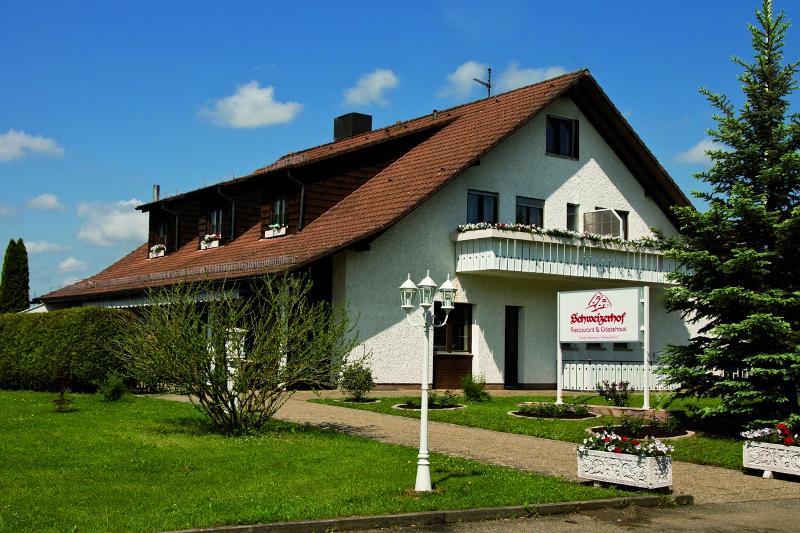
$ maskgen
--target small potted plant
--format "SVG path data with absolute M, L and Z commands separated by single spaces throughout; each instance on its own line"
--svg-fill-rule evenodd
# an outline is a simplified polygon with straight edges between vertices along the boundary
M 747 469 L 762 470 L 764 479 L 773 477 L 773 472 L 779 472 L 800 477 L 800 423 L 787 423 L 781 422 L 772 427 L 768 427 L 741 432 L 741 436 L 746 439 L 743 445 L 743 467 Z
M 207 234 L 201 239 L 200 244 L 200 248 L 201 250 L 218 247 L 220 243 L 221 235 L 217 233 L 212 234 Z
M 166 247 L 164 244 L 158 243 L 149 248 L 149 257 L 150 259 L 164 256 L 166 251 Z
M 585 439 L 577 451 L 579 478 L 608 483 L 650 489 L 667 488 L 672 485 L 672 467 L 670 454 L 674 447 L 665 444 L 653 437 L 638 439 L 621 436 L 603 431 Z
M 275 224 L 270 224 L 265 231 L 264 238 L 271 238 L 286 235 L 287 226 L 279 224 Z

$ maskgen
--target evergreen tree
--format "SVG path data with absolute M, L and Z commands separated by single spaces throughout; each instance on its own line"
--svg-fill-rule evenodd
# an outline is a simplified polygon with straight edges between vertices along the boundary
M 800 159 L 800 116 L 789 113 L 789 97 L 797 86 L 795 78 L 799 62 L 783 63 L 784 38 L 789 25 L 782 12 L 774 17 L 771 0 L 764 0 L 761 11 L 756 11 L 757 25 L 749 25 L 755 53 L 753 63 L 734 56 L 733 61 L 744 69 L 739 76 L 746 102 L 738 111 L 726 96 L 701 89 L 715 109 L 716 128 L 707 132 L 721 148 L 707 152 L 713 163 L 712 168 L 695 176 L 710 185 L 710 192 L 693 194 L 708 203 L 708 209 L 702 213 L 690 208 L 678 208 L 681 236 L 672 241 L 668 253 L 687 269 L 671 276 L 679 284 L 667 291 L 667 309 L 678 311 L 701 326 L 687 346 L 670 346 L 663 360 L 670 382 L 683 385 L 683 394 L 721 398 L 721 406 L 705 412 L 762 421 L 784 419 L 798 412 L 798 387 L 800 383 Z
M 29 273 L 27 252 L 22 238 L 15 241 L 11 239 L 7 247 L 4 257 L 2 275 L 0 279 L 0 312 L 18 312 L 28 308 L 29 298 Z

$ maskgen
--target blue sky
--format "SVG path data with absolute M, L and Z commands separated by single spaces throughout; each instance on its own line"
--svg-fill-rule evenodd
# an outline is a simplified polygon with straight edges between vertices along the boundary
M 39 294 L 95 273 L 143 242 L 143 224 L 131 206 L 150 198 L 152 184 L 159 183 L 164 194 L 188 190 L 260 168 L 284 153 L 331 141 L 333 117 L 351 111 L 371 113 L 376 128 L 483 96 L 479 86 L 465 82 L 480 65 L 490 65 L 503 90 L 553 74 L 587 67 L 685 192 L 699 187 L 691 174 L 706 167 L 698 146 L 713 123 L 710 108 L 697 89 L 703 85 L 741 100 L 731 55 L 752 56 L 746 24 L 754 19 L 755 1 L 578 1 L 569 3 L 536 1 L 454 2 L 431 1 L 377 2 L 40 2 L 28 0 L 0 4 L 0 62 L 4 74 L 0 88 L 0 245 L 22 236 L 29 246 L 32 293 Z M 800 57 L 800 28 L 790 29 L 786 50 L 788 60 Z M 800 25 L 800 5 L 780 0 L 776 5 Z

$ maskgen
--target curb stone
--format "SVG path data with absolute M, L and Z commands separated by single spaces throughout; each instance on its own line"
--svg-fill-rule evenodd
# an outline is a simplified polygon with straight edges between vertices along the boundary
M 542 504 L 531 506 L 514 506 L 479 508 L 442 511 L 429 511 L 398 514 L 340 518 L 234 526 L 225 526 L 180 530 L 167 533 L 299 533 L 360 530 L 393 527 L 402 527 L 491 520 L 562 514 L 589 510 L 630 507 L 628 506 L 653 507 L 665 505 L 691 505 L 695 502 L 692 495 L 684 494 L 671 497 L 655 496 L 640 496 Z

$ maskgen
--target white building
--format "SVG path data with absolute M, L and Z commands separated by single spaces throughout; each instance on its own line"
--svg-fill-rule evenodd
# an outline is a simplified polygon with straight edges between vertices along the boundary
M 690 204 L 589 74 L 579 71 L 500 95 L 374 131 L 368 116 L 351 114 L 339 118 L 336 142 L 288 155 L 244 178 L 140 206 L 151 215 L 150 241 L 98 275 L 40 298 L 50 306 L 81 305 L 134 306 L 145 288 L 181 279 L 246 280 L 262 273 L 306 269 L 314 278 L 320 298 L 346 303 L 358 317 L 359 353 L 368 351 L 377 383 L 391 387 L 418 383 L 422 331 L 409 325 L 399 305 L 398 288 L 409 272 L 415 282 L 429 273 L 440 284 L 449 273 L 458 288 L 457 303 L 445 327 L 435 332 L 433 386 L 453 388 L 465 372 L 481 375 L 493 386 L 553 388 L 556 381 L 556 296 L 559 291 L 638 286 L 651 286 L 652 360 L 666 344 L 686 343 L 691 333 L 679 316 L 666 314 L 661 299 L 668 271 L 676 268 L 657 251 L 635 242 L 651 236 L 651 226 L 669 236 L 677 231 L 670 206 Z M 563 345 L 567 387 L 593 389 L 599 364 L 625 378 L 643 362 L 639 345 L 621 343 Z M 568 230 L 604 235 L 604 242 L 568 236 Z M 542 229 L 510 231 L 496 225 L 520 223 Z M 208 234 L 219 235 L 215 249 L 199 242 Z M 165 245 L 163 258 L 148 252 L 156 243 Z

